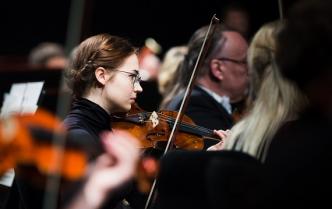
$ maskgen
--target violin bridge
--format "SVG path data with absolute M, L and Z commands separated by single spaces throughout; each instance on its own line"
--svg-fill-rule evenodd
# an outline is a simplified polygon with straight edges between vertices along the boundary
M 155 128 L 159 123 L 158 115 L 154 110 L 151 114 L 149 119 L 152 123 L 153 128 Z

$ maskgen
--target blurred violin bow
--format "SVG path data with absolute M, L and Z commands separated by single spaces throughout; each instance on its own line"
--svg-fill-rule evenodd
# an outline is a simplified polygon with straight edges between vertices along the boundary
M 279 15 L 280 20 L 283 20 L 284 18 L 283 8 L 283 4 L 282 0 L 278 0 Z

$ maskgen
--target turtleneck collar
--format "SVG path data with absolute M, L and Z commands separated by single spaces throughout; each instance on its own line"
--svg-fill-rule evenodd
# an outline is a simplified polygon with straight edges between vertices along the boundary
M 111 129 L 111 123 L 110 116 L 102 107 L 95 103 L 87 99 L 83 98 L 79 98 L 73 102 L 71 110 L 68 115 L 65 121 L 66 125 L 71 129 L 78 128 L 83 128 L 81 127 L 88 129 L 98 136 L 102 131 Z

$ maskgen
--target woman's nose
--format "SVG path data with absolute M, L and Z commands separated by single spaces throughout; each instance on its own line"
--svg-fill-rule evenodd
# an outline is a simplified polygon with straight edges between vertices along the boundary
M 138 93 L 139 93 L 143 91 L 143 89 L 139 82 L 138 82 L 134 84 L 134 91 Z

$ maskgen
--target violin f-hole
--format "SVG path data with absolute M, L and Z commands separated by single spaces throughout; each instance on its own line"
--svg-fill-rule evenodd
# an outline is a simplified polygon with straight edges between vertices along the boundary
M 160 130 L 162 131 L 152 132 L 148 133 L 146 137 L 146 138 L 152 142 L 158 141 L 162 141 L 163 140 L 158 140 L 158 138 L 163 137 L 165 138 L 165 132 L 164 130 Z

